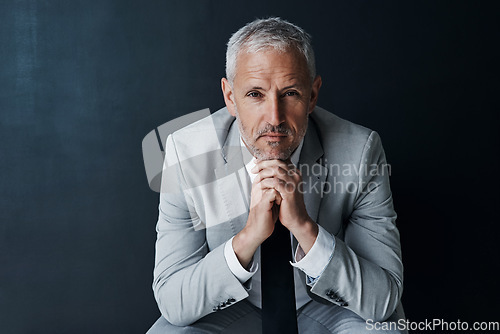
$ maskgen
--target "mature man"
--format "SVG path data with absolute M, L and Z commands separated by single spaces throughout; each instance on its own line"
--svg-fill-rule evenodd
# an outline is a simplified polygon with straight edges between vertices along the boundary
M 314 56 L 309 37 L 301 28 L 278 18 L 270 18 L 249 23 L 233 35 L 228 44 L 226 60 L 226 77 L 221 80 L 226 107 L 208 117 L 175 132 L 167 140 L 157 231 L 156 258 L 153 288 L 162 316 L 151 329 L 149 333 L 260 333 L 292 333 L 298 331 L 302 333 L 361 333 L 378 327 L 397 334 L 397 320 L 405 317 L 400 303 L 403 275 L 399 235 L 396 226 L 385 156 L 377 133 L 344 120 L 316 106 L 322 79 L 315 73 Z

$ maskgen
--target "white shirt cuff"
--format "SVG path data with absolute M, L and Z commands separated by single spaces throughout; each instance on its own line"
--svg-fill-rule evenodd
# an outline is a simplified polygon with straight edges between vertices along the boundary
M 298 268 L 304 272 L 308 276 L 314 279 L 318 278 L 321 275 L 332 258 L 335 246 L 335 239 L 332 235 L 319 225 L 318 226 L 318 235 L 312 247 L 306 255 L 299 244 L 295 252 L 295 262 L 290 262 L 293 266 Z
M 234 237 L 226 242 L 224 249 L 224 255 L 229 268 L 233 274 L 242 284 L 249 280 L 256 272 L 258 268 L 258 263 L 254 263 L 253 258 L 248 272 L 245 268 L 243 268 L 236 255 L 232 246 L 232 241 Z

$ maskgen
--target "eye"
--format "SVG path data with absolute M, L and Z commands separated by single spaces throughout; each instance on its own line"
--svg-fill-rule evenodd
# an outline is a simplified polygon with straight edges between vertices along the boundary
M 299 93 L 295 91 L 289 91 L 285 93 L 284 96 L 299 96 Z
M 249 97 L 256 98 L 261 97 L 261 94 L 259 92 L 253 91 L 251 92 L 250 92 L 246 95 Z

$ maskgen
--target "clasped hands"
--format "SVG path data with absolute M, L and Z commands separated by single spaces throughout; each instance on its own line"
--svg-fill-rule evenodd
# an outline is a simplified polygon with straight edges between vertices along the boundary
M 267 160 L 263 161 L 257 160 L 256 165 L 250 172 L 257 174 L 252 185 L 249 216 L 246 225 L 233 239 L 232 245 L 236 255 L 242 266 L 246 268 L 250 262 L 256 250 L 273 232 L 277 218 L 293 234 L 306 254 L 310 250 L 316 239 L 318 232 L 318 226 L 308 215 L 300 187 L 302 183 L 302 176 L 300 172 L 290 161 L 274 160 Z

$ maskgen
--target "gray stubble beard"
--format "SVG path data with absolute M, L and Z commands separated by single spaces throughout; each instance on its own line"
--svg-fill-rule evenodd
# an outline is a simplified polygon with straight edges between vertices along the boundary
M 253 156 L 260 160 L 285 160 L 289 159 L 292 154 L 298 146 L 299 144 L 295 147 L 288 147 L 283 151 L 278 154 L 278 156 L 267 156 L 258 148 L 252 143 L 248 139 L 246 128 L 242 123 L 238 113 L 236 105 L 234 107 L 239 130 L 243 140 L 249 149 L 250 149 Z M 298 134 L 296 135 L 300 138 L 299 143 L 305 135 L 308 125 L 308 114 L 307 112 L 304 126 Z M 277 142 L 267 142 L 267 146 L 276 147 L 281 143 Z M 259 135 L 260 135 L 262 131 L 263 130 L 259 131 Z M 255 142 L 256 140 L 252 141 Z M 290 129 L 287 130 L 290 131 Z

